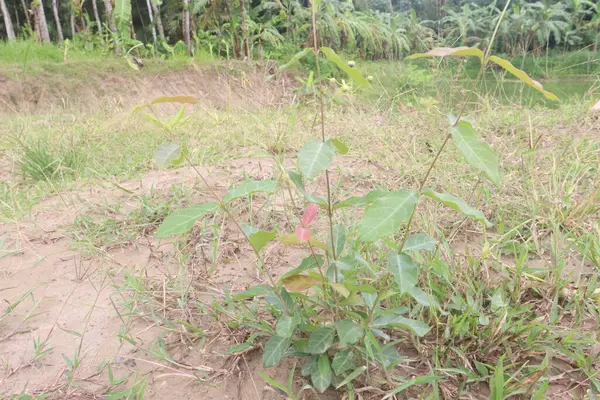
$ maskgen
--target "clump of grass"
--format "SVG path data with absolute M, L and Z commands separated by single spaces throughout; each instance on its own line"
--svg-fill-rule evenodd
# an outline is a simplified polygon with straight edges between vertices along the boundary
M 86 154 L 80 150 L 78 146 L 74 145 L 62 148 L 57 151 L 53 152 L 47 142 L 41 139 L 24 141 L 17 140 L 19 146 L 23 152 L 20 159 L 19 164 L 21 171 L 25 177 L 34 181 L 50 181 L 57 177 L 62 177 L 69 175 L 77 177 L 84 166 L 86 159 Z
M 48 181 L 52 179 L 59 169 L 60 161 L 51 154 L 46 144 L 39 140 L 38 141 L 20 142 L 24 152 L 19 164 L 22 172 L 25 177 L 37 181 Z

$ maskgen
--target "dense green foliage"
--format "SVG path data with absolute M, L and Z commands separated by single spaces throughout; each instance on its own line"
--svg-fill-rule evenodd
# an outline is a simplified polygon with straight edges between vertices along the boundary
M 109 52 L 116 48 L 127 50 L 136 46 L 137 55 L 174 55 L 178 53 L 209 53 L 213 56 L 248 58 L 285 58 L 312 41 L 310 2 L 287 0 L 282 1 L 170 0 L 115 0 L 83 2 L 79 0 L 37 1 L 28 6 L 25 1 L 3 0 L 17 38 L 35 38 L 39 41 L 46 41 L 42 26 L 35 21 L 46 18 L 50 39 L 61 43 L 63 37 L 71 39 L 67 46 Z M 422 51 L 435 46 L 465 46 L 487 47 L 504 4 L 502 0 L 491 2 L 482 1 L 382 0 L 357 0 L 353 2 L 334 0 L 324 0 L 319 3 L 317 22 L 321 45 L 369 59 L 397 59 L 411 52 Z M 537 1 L 516 0 L 511 3 L 499 28 L 493 51 L 514 56 L 532 52 L 538 55 L 551 49 L 562 52 L 582 48 L 596 48 L 599 41 L 600 4 L 587 0 Z M 0 19 L 0 37 L 9 38 L 6 18 Z M 40 17 L 38 5 L 44 10 Z M 30 7 L 27 13 L 23 7 Z

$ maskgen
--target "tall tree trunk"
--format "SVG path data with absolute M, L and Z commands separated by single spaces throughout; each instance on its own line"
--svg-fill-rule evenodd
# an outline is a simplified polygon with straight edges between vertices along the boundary
M 30 15 L 30 11 L 25 2 L 25 0 L 21 0 L 21 2 L 24 12 L 27 23 L 30 26 L 28 27 L 32 27 L 32 24 Z
M 70 24 L 72 39 L 74 39 L 76 34 L 75 21 L 75 17 L 72 3 L 71 2 L 70 11 Z
M 17 5 L 16 1 L 13 5 L 14 9 L 15 16 L 16 22 L 16 31 L 20 31 L 21 27 Z
M 188 55 L 192 54 L 191 53 L 190 40 L 190 19 L 189 4 L 189 0 L 183 0 L 184 7 L 183 14 L 183 30 L 184 40 L 186 47 Z
M 52 9 L 56 26 L 57 30 L 58 42 L 61 43 L 63 42 L 64 38 L 61 24 L 58 12 L 58 0 L 52 0 Z
M 152 31 L 153 41 L 155 47 L 157 42 L 157 37 L 156 30 L 154 22 L 153 13 L 151 5 L 151 0 L 146 0 L 149 17 Z
M 8 40 L 15 40 L 16 38 L 14 30 L 12 24 L 10 16 L 5 0 L 0 0 L 0 6 L 3 16 Z
M 246 33 L 246 13 L 245 0 L 240 0 L 241 18 L 241 26 L 242 44 L 244 51 L 246 59 L 250 58 L 249 44 L 248 39 Z
M 106 17 L 112 36 L 114 43 L 114 51 L 115 55 L 119 55 L 119 45 L 115 20 L 114 18 L 112 6 L 110 0 L 104 0 L 105 8 L 105 13 Z
M 39 36 L 42 43 L 50 43 L 50 38 L 44 10 L 43 0 L 34 0 L 34 11 L 37 17 L 37 28 Z
M 153 0 L 150 0 L 150 4 L 152 8 L 154 14 L 154 18 L 156 22 L 156 26 L 158 30 L 158 34 L 161 41 L 165 41 L 166 39 L 165 38 L 164 29 L 162 24 L 162 20 L 160 15 L 160 11 L 157 6 L 154 2 Z
M 102 24 L 99 14 L 97 6 L 97 2 L 96 0 L 92 0 L 92 4 L 94 16 L 97 24 L 98 34 L 99 32 L 100 37 L 102 37 L 103 32 L 102 28 Z

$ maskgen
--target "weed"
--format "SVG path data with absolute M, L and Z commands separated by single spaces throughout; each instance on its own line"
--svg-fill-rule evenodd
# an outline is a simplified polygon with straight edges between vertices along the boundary
M 20 164 L 21 170 L 25 177 L 32 179 L 35 181 L 48 181 L 52 179 L 59 169 L 60 164 L 60 160 L 56 159 L 50 152 L 46 144 L 40 140 L 33 142 L 28 143 L 20 142 L 23 149 L 23 155 Z

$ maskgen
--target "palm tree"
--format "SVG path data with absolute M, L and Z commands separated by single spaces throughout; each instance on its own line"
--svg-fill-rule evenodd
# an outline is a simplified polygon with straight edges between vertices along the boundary
M 47 24 L 43 4 L 43 0 L 33 0 L 32 7 L 34 11 L 34 18 L 36 29 L 39 39 L 42 43 L 50 43 L 50 38 Z
M 243 51 L 245 54 L 245 56 L 248 60 L 250 57 L 249 46 L 248 39 L 246 33 L 246 11 L 245 0 L 239 0 L 240 4 L 241 16 L 241 32 Z
M 16 38 L 9 12 L 5 2 L 5 0 L 0 0 L 0 9 L 2 12 L 8 40 L 15 40 Z
M 58 0 L 52 0 L 52 9 L 54 17 L 56 27 L 57 31 L 58 41 L 60 43 L 62 43 L 64 39 L 60 20 L 58 12 Z
M 152 34 L 153 38 L 153 42 L 154 46 L 156 46 L 157 40 L 156 28 L 154 24 L 153 13 L 153 11 L 151 5 L 151 0 L 146 0 L 150 23 L 151 25 Z
M 102 28 L 102 24 L 101 20 L 99 16 L 97 5 L 97 1 L 96 0 L 92 0 L 92 4 L 94 16 L 96 21 L 98 32 L 101 38 L 103 33 Z
M 191 53 L 190 40 L 190 19 L 189 0 L 183 0 L 184 7 L 183 14 L 183 24 L 182 28 L 184 40 L 186 47 L 187 53 L 189 54 Z
M 154 14 L 154 18 L 156 22 L 156 26 L 158 30 L 158 34 L 161 41 L 166 42 L 164 30 L 161 17 L 160 12 L 156 3 L 156 0 L 150 0 L 150 4 L 152 8 Z

